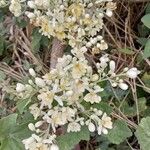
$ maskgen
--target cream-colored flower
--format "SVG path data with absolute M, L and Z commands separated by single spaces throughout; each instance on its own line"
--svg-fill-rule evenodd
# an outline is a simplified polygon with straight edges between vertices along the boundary
M 34 104 L 29 107 L 30 111 L 30 112 L 34 117 L 35 121 L 41 114 L 41 109 L 39 108 L 37 103 Z
M 73 63 L 72 74 L 73 78 L 80 78 L 85 75 L 87 69 L 87 65 L 86 62 L 82 61 L 77 61 Z
M 81 125 L 79 123 L 75 122 L 72 122 L 68 124 L 67 132 L 79 132 L 81 129 Z
M 38 95 L 38 99 L 41 101 L 41 105 L 44 106 L 49 106 L 47 107 L 51 108 L 51 105 L 54 99 L 54 93 L 51 91 L 44 91 L 46 92 L 42 92 L 42 93 Z
M 110 117 L 108 117 L 106 113 L 104 113 L 101 119 L 102 121 L 103 128 L 104 127 L 110 129 L 112 129 L 112 122 Z
M 99 103 L 101 101 L 101 97 L 99 96 L 94 92 L 89 92 L 91 93 L 86 94 L 84 98 L 84 99 L 86 102 L 90 102 L 91 104 L 95 103 Z
M 21 1 L 19 0 L 11 0 L 10 3 L 9 10 L 17 17 L 19 17 L 21 14 Z

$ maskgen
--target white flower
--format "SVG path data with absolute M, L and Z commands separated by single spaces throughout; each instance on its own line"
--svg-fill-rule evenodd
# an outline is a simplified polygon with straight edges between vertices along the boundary
M 52 144 L 50 148 L 50 150 L 59 150 L 59 147 L 57 145 L 53 144 Z
M 97 93 L 91 92 L 87 94 L 86 94 L 84 98 L 84 99 L 86 102 L 90 102 L 91 104 L 95 103 L 99 103 L 101 101 L 101 97 L 96 94 Z
M 83 76 L 83 74 L 84 76 L 86 72 L 88 65 L 87 67 L 86 61 L 77 61 L 73 63 L 72 74 L 73 78 L 79 78 Z
M 97 130 L 99 135 L 102 133 L 104 134 L 108 134 L 108 130 L 106 129 L 112 129 L 113 127 L 112 126 L 112 122 L 110 117 L 108 117 L 106 113 L 104 113 L 100 121 L 99 121 Z
M 21 142 L 25 145 L 25 149 L 28 150 L 30 150 L 32 148 L 33 149 L 34 148 L 35 150 L 36 146 L 36 143 L 33 137 L 29 137 L 31 138 L 25 139 Z
M 38 77 L 36 77 L 35 80 L 36 85 L 42 88 L 43 87 L 46 85 L 43 79 L 42 79 Z
M 109 62 L 109 60 L 108 55 L 105 55 L 101 57 L 100 60 L 100 67 L 105 68 L 107 67 L 107 62 Z
M 17 17 L 19 17 L 21 14 L 21 4 L 20 0 L 11 0 L 10 3 L 9 10 Z
M 32 105 L 28 108 L 30 109 L 30 113 L 33 115 L 35 120 L 40 116 L 41 112 L 40 108 L 38 108 L 38 104 L 36 103 Z
M 127 73 L 126 73 L 129 78 L 135 79 L 138 75 L 139 73 L 140 75 L 140 71 L 138 70 L 136 69 L 138 68 L 132 68 L 128 70 Z
M 47 107 L 51 108 L 51 105 L 54 99 L 54 93 L 51 91 L 45 91 L 43 92 L 37 96 L 40 101 L 41 99 L 41 105 L 44 106 L 49 106 Z
M 36 76 L 36 74 L 33 68 L 30 68 L 29 71 L 30 75 L 34 77 Z
M 108 44 L 103 40 L 101 40 L 100 49 L 102 50 L 104 50 L 108 49 Z
M 88 128 L 90 132 L 94 132 L 96 128 L 95 127 L 95 126 L 91 121 L 88 126 Z
M 16 87 L 16 91 L 19 92 L 23 92 L 25 89 L 25 85 L 21 84 L 22 83 L 17 83 Z
M 112 122 L 110 116 L 109 118 L 105 112 L 102 117 L 102 123 L 103 127 L 110 129 L 112 129 Z
M 30 8 L 35 8 L 36 7 L 34 2 L 32 1 L 28 1 L 27 3 Z
M 128 89 L 128 85 L 125 83 L 121 82 L 117 85 L 123 90 L 127 90 Z
M 112 10 L 108 9 L 106 10 L 106 14 L 108 17 L 112 17 L 113 13 Z
M 91 79 L 92 81 L 96 81 L 100 78 L 99 77 L 97 74 L 93 74 Z
M 79 132 L 81 129 L 81 125 L 79 123 L 75 122 L 72 122 L 68 124 L 67 132 Z

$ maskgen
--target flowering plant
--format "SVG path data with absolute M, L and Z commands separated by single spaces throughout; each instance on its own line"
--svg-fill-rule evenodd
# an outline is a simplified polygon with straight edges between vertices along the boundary
M 4 0 L 0 2 L 1 6 L 9 5 L 9 10 L 17 17 L 22 15 L 28 17 L 31 24 L 38 28 L 41 34 L 50 38 L 56 38 L 64 44 L 70 46 L 69 54 L 63 54 L 63 57 L 57 58 L 57 63 L 50 70 L 50 71 L 42 75 L 37 72 L 32 68 L 29 69 L 29 78 L 27 82 L 18 82 L 15 87 L 12 93 L 13 93 L 18 101 L 24 101 L 28 100 L 25 107 L 28 106 L 28 110 L 35 117 L 33 122 L 28 123 L 28 128 L 32 132 L 31 136 L 22 140 L 26 150 L 57 150 L 61 149 L 61 145 L 58 146 L 58 140 L 59 136 L 74 132 L 81 132 L 83 128 L 87 128 L 89 132 L 98 134 L 99 135 L 107 135 L 113 128 L 113 119 L 109 113 L 98 106 L 104 101 L 103 99 L 103 93 L 107 92 L 106 85 L 107 83 L 113 89 L 118 89 L 124 91 L 129 90 L 130 80 L 135 80 L 140 73 L 138 69 L 134 67 L 130 68 L 127 67 L 118 72 L 117 69 L 116 62 L 104 51 L 108 49 L 108 45 L 101 31 L 105 25 L 104 17 L 113 17 L 113 12 L 116 8 L 116 3 L 111 0 L 42 0 L 12 0 L 8 1 Z M 90 61 L 86 58 L 88 54 L 95 55 L 100 54 L 98 60 L 93 62 L 94 66 L 90 65 Z M 60 133 L 57 132 L 61 129 Z

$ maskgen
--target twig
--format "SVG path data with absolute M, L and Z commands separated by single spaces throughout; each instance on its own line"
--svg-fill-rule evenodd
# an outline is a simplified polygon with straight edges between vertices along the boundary
M 50 69 L 55 68 L 57 63 L 58 58 L 62 57 L 64 52 L 64 50 L 66 46 L 65 44 L 56 38 L 54 38 L 52 44 L 51 54 L 50 65 Z
M 141 3 L 150 2 L 150 0 L 124 0 L 122 1 L 128 2 L 132 2 L 133 4 L 133 2 L 137 3 Z

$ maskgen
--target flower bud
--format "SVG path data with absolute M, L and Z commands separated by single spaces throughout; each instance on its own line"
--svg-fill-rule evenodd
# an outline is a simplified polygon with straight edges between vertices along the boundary
M 39 122 L 35 123 L 35 127 L 37 128 L 41 126 L 43 123 L 43 121 L 37 121 Z
M 43 79 L 36 77 L 35 80 L 36 85 L 40 87 L 44 87 L 45 85 L 45 83 Z
M 31 131 L 35 131 L 35 127 L 33 123 L 29 123 L 31 124 L 28 124 L 28 127 Z
M 22 83 L 17 83 L 16 90 L 18 92 L 23 92 L 25 89 L 25 85 L 21 84 Z
M 91 121 L 88 126 L 88 128 L 90 132 L 94 132 L 95 130 L 95 126 Z
M 30 68 L 29 71 L 30 75 L 34 77 L 36 76 L 36 74 L 33 68 Z
M 119 87 L 123 90 L 127 90 L 128 89 L 128 85 L 125 83 L 121 83 L 123 82 L 119 83 Z
M 66 95 L 69 96 L 73 95 L 73 91 L 71 90 L 72 91 L 68 91 L 67 90 Z
M 114 61 L 110 61 L 109 65 L 111 72 L 114 72 L 115 70 L 115 62 Z

